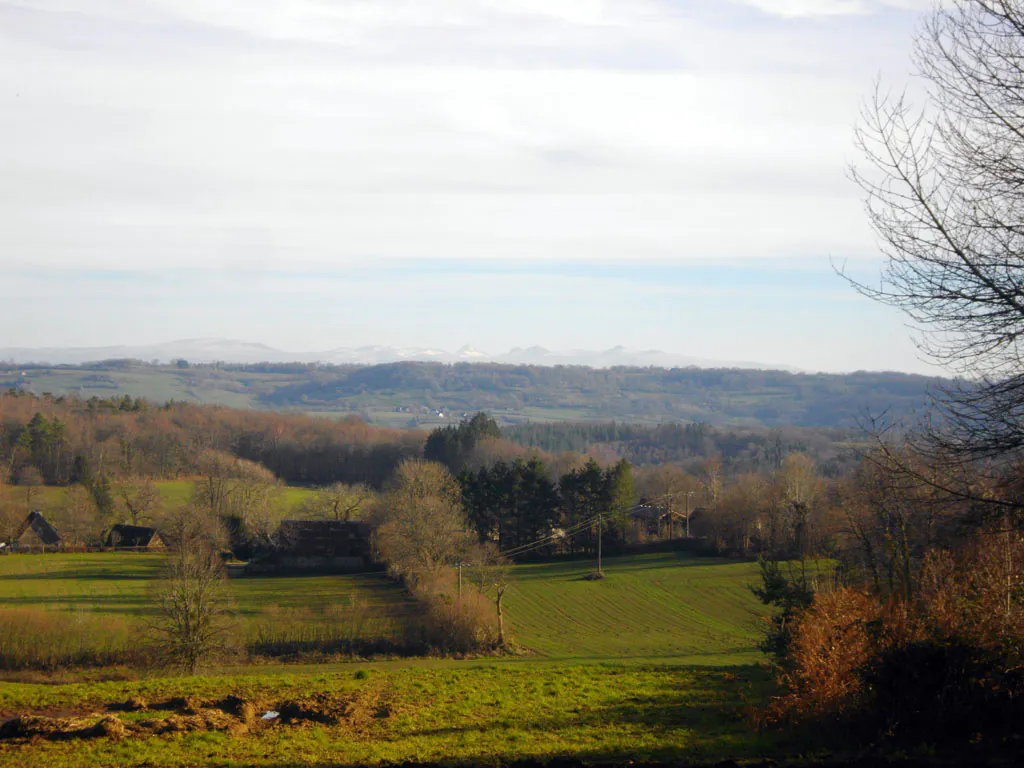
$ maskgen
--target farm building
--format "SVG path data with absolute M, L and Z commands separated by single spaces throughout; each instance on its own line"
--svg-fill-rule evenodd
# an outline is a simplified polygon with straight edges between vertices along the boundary
M 16 551 L 42 551 L 59 549 L 61 545 L 61 536 L 45 518 L 39 510 L 30 513 L 12 540 L 12 548 Z
M 288 520 L 282 522 L 278 530 L 276 550 L 250 562 L 248 572 L 265 572 L 277 570 L 301 571 L 353 572 L 366 567 L 371 562 L 370 529 L 366 524 L 358 522 L 326 520 L 308 521 Z
M 166 549 L 166 544 L 160 535 L 154 528 L 124 524 L 117 524 L 111 530 L 106 541 L 106 546 L 118 549 L 143 549 L 153 551 L 161 551 Z
M 686 515 L 682 512 L 674 510 L 667 505 L 642 501 L 630 510 L 630 516 L 632 523 L 633 536 L 637 539 L 648 538 L 674 538 L 685 534 L 686 527 Z

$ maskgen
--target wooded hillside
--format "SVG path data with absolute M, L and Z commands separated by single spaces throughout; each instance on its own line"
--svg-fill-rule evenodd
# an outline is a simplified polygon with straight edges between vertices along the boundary
M 229 405 L 233 407 L 358 415 L 368 422 L 397 427 L 432 427 L 456 422 L 465 414 L 486 410 L 502 425 L 552 421 L 624 421 L 647 424 L 701 422 L 715 425 L 853 427 L 867 413 L 887 412 L 900 419 L 923 407 L 928 390 L 942 385 L 942 379 L 897 373 L 805 374 L 758 370 L 554 367 L 488 364 L 397 363 L 369 366 L 245 365 L 158 366 L 137 361 L 109 361 L 81 366 L 37 367 L 0 366 L 0 385 L 30 392 L 106 397 L 128 395 L 160 402 L 168 400 Z

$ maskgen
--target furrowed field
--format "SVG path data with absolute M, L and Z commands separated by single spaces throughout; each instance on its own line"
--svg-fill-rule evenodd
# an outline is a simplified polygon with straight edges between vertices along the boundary
M 587 581 L 593 563 L 571 562 L 517 565 L 505 607 L 514 642 L 524 650 L 521 656 L 478 660 L 414 659 L 224 667 L 212 676 L 193 678 L 159 675 L 109 681 L 108 675 L 77 672 L 60 685 L 19 682 L 0 683 L 0 713 L 58 712 L 63 716 L 97 714 L 135 695 L 149 704 L 145 711 L 116 713 L 130 728 L 155 728 L 153 718 L 185 718 L 234 694 L 261 710 L 301 713 L 267 728 L 135 734 L 123 739 L 0 741 L 0 763 L 7 765 L 173 765 L 199 762 L 228 765 L 349 765 L 396 761 L 501 762 L 567 756 L 598 762 L 637 760 L 709 760 L 773 754 L 784 746 L 753 728 L 745 714 L 771 692 L 769 676 L 756 649 L 763 611 L 748 589 L 757 576 L 755 565 L 675 553 L 607 558 L 605 580 Z M 39 645 L 40 633 L 93 647 L 93 653 L 135 642 L 147 615 L 149 594 L 162 557 L 137 553 L 0 557 L 0 614 L 8 624 L 0 634 L 3 655 L 27 652 L 14 643 Z M 401 588 L 379 575 L 245 578 L 229 582 L 250 649 L 260 642 L 295 642 L 318 632 L 361 633 L 367 638 L 396 636 L 413 607 Z M 191 697 L 173 715 L 156 707 L 177 697 Z M 357 629 L 343 629 L 361 616 Z

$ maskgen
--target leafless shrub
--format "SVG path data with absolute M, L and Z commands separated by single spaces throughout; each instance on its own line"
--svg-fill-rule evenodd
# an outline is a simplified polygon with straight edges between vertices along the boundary
M 216 552 L 204 542 L 186 539 L 170 555 L 162 579 L 155 589 L 155 615 L 149 622 L 150 634 L 161 658 L 168 664 L 181 667 L 192 675 L 203 664 L 225 655 L 236 648 L 236 629 L 229 611 L 229 599 L 223 562 Z

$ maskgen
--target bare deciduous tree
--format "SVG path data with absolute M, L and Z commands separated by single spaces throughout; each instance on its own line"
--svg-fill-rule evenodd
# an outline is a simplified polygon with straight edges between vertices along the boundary
M 229 602 L 223 564 L 216 552 L 203 539 L 184 539 L 169 557 L 163 578 L 158 584 L 155 594 L 155 615 L 150 622 L 150 630 L 158 650 L 166 662 L 181 667 L 192 675 L 203 664 L 230 649 L 233 626 L 228 610 Z
M 856 141 L 869 163 L 851 172 L 866 194 L 867 211 L 888 262 L 878 287 L 851 280 L 860 292 L 905 311 L 918 327 L 920 348 L 929 358 L 977 378 L 939 392 L 936 411 L 922 432 L 928 437 L 918 447 L 957 461 L 1001 459 L 1024 454 L 1024 374 L 1021 363 L 1021 343 L 1024 325 L 1024 4 L 1019 0 L 952 0 L 931 12 L 916 42 L 916 66 L 928 90 L 924 108 L 915 109 L 906 94 L 890 95 L 878 88 L 864 110 Z
M 59 506 L 53 512 L 53 521 L 62 533 L 62 545 L 75 547 L 98 544 L 106 524 L 92 496 L 86 488 L 80 485 L 73 485 L 64 489 Z
M 150 520 L 154 515 L 161 503 L 161 497 L 155 484 L 148 478 L 140 478 L 118 484 L 116 488 L 116 503 L 122 518 L 133 525 L 139 525 Z
M 462 557 L 473 538 L 462 505 L 459 485 L 443 465 L 419 460 L 406 460 L 398 467 L 380 506 L 381 521 L 376 533 L 377 545 L 392 572 L 414 582 L 426 576 L 435 576 Z
M 477 546 L 471 554 L 471 579 L 481 594 L 494 601 L 497 623 L 497 636 L 496 643 L 498 648 L 505 648 L 507 641 L 504 624 L 503 601 L 509 587 L 510 561 L 499 553 L 493 543 Z
M 346 521 L 359 517 L 361 511 L 373 497 L 373 492 L 363 484 L 350 485 L 343 483 L 337 483 L 318 489 L 312 497 L 303 503 L 301 511 L 303 517 L 309 519 L 320 519 Z

